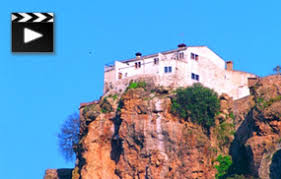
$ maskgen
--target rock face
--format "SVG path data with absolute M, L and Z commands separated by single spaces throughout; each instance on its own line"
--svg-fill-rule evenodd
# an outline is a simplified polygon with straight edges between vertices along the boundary
M 83 126 L 87 126 L 81 130 L 80 150 L 78 153 L 78 166 L 80 171 L 80 175 L 83 179 L 114 178 L 130 179 L 135 178 L 143 179 L 148 178 L 154 179 L 169 178 L 214 178 L 216 171 L 214 167 L 214 159 L 219 154 L 228 154 L 228 145 L 223 145 L 219 147 L 215 129 L 211 130 L 211 135 L 208 137 L 200 126 L 176 117 L 170 113 L 171 99 L 170 93 L 163 89 L 153 93 L 146 91 L 142 88 L 129 90 L 119 99 L 119 104 L 110 98 L 106 98 L 117 111 L 104 114 L 93 115 L 96 110 L 100 108 L 95 105 L 88 106 L 88 110 L 81 109 L 82 114 L 81 118 Z M 221 99 L 222 112 L 216 123 L 220 124 L 220 120 L 227 119 L 227 115 L 231 113 L 231 109 L 232 100 L 225 94 Z
M 281 100 L 281 76 L 271 76 L 260 79 L 252 89 L 252 96 L 236 101 L 235 102 L 235 114 L 237 117 L 237 129 L 235 138 L 230 149 L 235 166 L 236 171 L 265 179 L 270 178 L 281 178 L 280 172 L 278 175 L 278 170 L 280 170 L 280 162 L 278 158 L 272 162 L 273 155 L 281 149 Z
M 146 89 L 140 88 L 127 90 L 122 96 L 111 96 L 103 97 L 98 101 L 82 106 L 80 113 L 81 124 L 80 129 L 80 143 L 75 147 L 77 158 L 75 167 L 72 173 L 72 179 L 135 179 L 194 178 L 210 179 L 214 178 L 217 171 L 214 166 L 217 164 L 215 160 L 218 155 L 231 155 L 233 163 L 228 174 L 243 174 L 246 178 L 257 177 L 264 179 L 281 179 L 281 76 L 274 75 L 259 79 L 251 89 L 251 95 L 235 101 L 223 93 L 220 97 L 221 112 L 215 117 L 216 125 L 210 129 L 208 134 L 201 126 L 184 120 L 170 113 L 171 99 L 175 94 L 167 89 Z M 45 178 L 58 178 L 57 170 L 47 170 Z
M 169 98 L 161 98 L 156 97 L 151 101 L 147 100 L 143 100 L 145 97 L 144 91 L 140 89 L 137 91 L 129 91 L 124 97 L 124 107 L 121 114 L 122 121 L 119 130 L 119 136 L 122 143 L 122 153 L 119 160 L 116 164 L 116 174 L 121 178 L 184 178 L 189 177 L 194 178 L 207 176 L 208 173 L 214 174 L 214 171 L 211 166 L 211 158 L 208 151 L 211 146 L 200 127 L 185 123 L 181 123 L 172 116 L 168 111 L 170 102 Z M 196 135 L 198 138 L 194 139 Z
M 74 169 L 49 169 L 47 170 L 46 170 L 44 179 L 71 179 L 72 177 L 72 170 Z

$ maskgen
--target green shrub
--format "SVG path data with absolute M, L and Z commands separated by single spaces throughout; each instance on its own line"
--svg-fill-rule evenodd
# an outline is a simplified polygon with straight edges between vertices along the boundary
M 145 90 L 146 86 L 146 82 L 142 81 L 139 82 L 131 82 L 128 87 L 128 89 L 129 89 L 144 88 Z
M 128 89 L 133 89 L 137 88 L 137 83 L 135 82 L 131 82 L 128 87 Z
M 219 111 L 215 114 L 217 116 L 223 113 Z
M 264 102 L 264 98 L 260 97 L 258 97 L 256 101 L 259 105 L 260 104 Z
M 83 116 L 84 115 L 90 110 L 89 106 L 85 106 L 82 112 Z
M 115 101 L 117 98 L 118 100 L 118 94 L 114 94 L 114 95 L 111 94 L 105 97 L 106 98 L 111 98 Z
M 112 112 L 113 110 L 112 106 L 108 101 L 106 97 L 102 100 L 102 101 L 100 105 L 101 109 L 101 112 L 104 113 Z
M 174 99 L 172 99 L 172 103 L 171 112 L 174 114 L 186 119 L 190 118 L 193 122 L 198 124 L 209 130 L 209 128 L 215 124 L 215 119 L 214 121 L 215 114 L 217 114 L 220 108 L 220 104 L 217 93 L 215 92 L 211 89 L 205 87 L 198 83 L 197 83 L 193 85 L 193 86 L 185 88 L 180 88 L 176 90 L 176 95 Z
M 267 101 L 264 100 L 264 98 L 260 97 L 256 99 L 257 106 L 261 108 L 259 109 L 264 109 L 272 105 L 273 103 L 281 100 L 281 95 L 278 96 L 274 98 L 272 98 Z
M 274 98 L 269 99 L 271 100 L 265 102 L 264 104 L 264 108 L 271 106 L 273 103 L 281 100 L 281 95 Z
M 225 156 L 219 155 L 216 160 L 219 164 L 220 165 L 215 165 L 215 167 L 217 170 L 216 179 L 226 178 L 224 176 L 226 175 L 229 169 L 229 168 L 232 164 L 232 160 L 230 156 L 228 155 Z
M 117 96 L 119 95 L 115 94 L 112 96 L 113 100 L 115 100 L 119 97 Z
M 122 96 L 118 103 L 117 111 L 120 112 L 124 105 L 124 102 Z
M 230 118 L 234 120 L 235 118 L 234 113 L 232 111 L 229 115 Z
M 235 132 L 234 128 L 234 124 L 226 122 L 221 123 L 220 125 L 216 126 L 214 131 L 217 137 L 219 146 L 221 150 L 225 145 L 230 145 L 232 136 L 233 136 Z

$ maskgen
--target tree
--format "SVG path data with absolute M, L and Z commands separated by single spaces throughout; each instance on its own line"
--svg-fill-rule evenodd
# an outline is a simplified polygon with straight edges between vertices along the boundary
M 80 121 L 79 114 L 77 113 L 73 113 L 75 114 L 70 115 L 64 122 L 61 127 L 60 132 L 57 136 L 58 138 L 59 148 L 61 153 L 66 161 L 69 162 L 73 161 L 75 154 L 74 149 L 75 145 L 77 145 L 79 141 L 79 137 Z
M 172 107 L 171 109 L 174 114 L 178 115 L 183 118 L 186 119 L 190 118 L 192 122 L 196 123 L 200 125 L 206 129 L 209 130 L 209 128 L 215 124 L 215 120 L 214 118 L 216 114 L 219 110 L 220 108 L 220 104 L 217 93 L 215 92 L 211 89 L 205 87 L 198 83 L 197 83 L 193 85 L 193 86 L 185 88 L 181 88 L 177 89 L 175 98 L 172 101 Z
M 275 74 L 281 75 L 281 66 L 279 65 L 277 65 L 273 70 L 275 72 L 277 73 Z

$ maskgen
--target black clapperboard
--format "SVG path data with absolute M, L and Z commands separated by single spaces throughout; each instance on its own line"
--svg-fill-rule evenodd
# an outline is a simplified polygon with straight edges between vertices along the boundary
M 54 13 L 11 13 L 12 29 L 12 52 L 53 52 L 54 34 Z

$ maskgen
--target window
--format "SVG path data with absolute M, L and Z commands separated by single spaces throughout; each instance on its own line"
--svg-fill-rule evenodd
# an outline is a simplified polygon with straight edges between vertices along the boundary
M 118 74 L 118 79 L 122 79 L 122 73 L 120 71 Z
M 195 75 L 196 74 L 192 73 L 192 79 L 195 79 Z
M 178 59 L 184 59 L 184 52 L 180 52 L 179 54 L 178 52 Z
M 135 64 L 135 68 L 141 68 L 141 62 L 136 62 Z
M 191 76 L 192 79 L 198 81 L 199 81 L 199 75 L 198 75 L 194 73 L 192 73 Z
M 172 67 L 171 66 L 168 66 L 164 67 L 164 72 L 167 73 L 171 73 L 172 71 Z
M 157 64 L 159 64 L 159 58 L 154 58 L 154 62 L 155 66 Z
M 199 59 L 199 55 L 195 54 L 196 53 L 191 53 L 191 59 L 198 61 L 197 60 Z
M 198 82 L 199 80 L 199 75 L 196 75 L 195 78 Z

